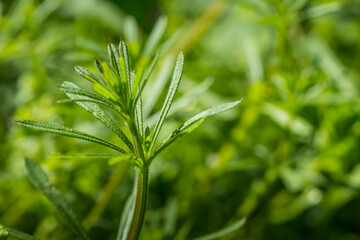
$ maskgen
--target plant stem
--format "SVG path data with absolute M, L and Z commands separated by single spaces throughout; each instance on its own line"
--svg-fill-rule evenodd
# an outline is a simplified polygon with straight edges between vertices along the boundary
M 147 199 L 148 192 L 149 174 L 149 170 L 146 166 L 142 169 L 137 169 L 137 182 L 136 199 L 134 212 L 133 217 L 130 228 L 127 238 L 127 240 L 137 240 L 139 237 L 140 233 L 143 223 L 145 214 Z

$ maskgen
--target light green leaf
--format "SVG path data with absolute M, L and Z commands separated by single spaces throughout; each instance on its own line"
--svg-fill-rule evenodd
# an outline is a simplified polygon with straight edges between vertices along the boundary
M 187 91 L 184 92 L 186 93 L 173 102 L 172 106 L 168 114 L 168 117 L 179 110 L 185 107 L 189 104 L 193 102 L 212 85 L 213 81 L 213 78 L 206 78 L 202 83 L 191 89 Z M 147 123 L 151 126 L 155 123 L 157 118 L 159 117 L 160 111 L 159 111 L 155 113 L 147 120 Z
M 224 236 L 234 232 L 239 229 L 245 224 L 246 220 L 246 218 L 242 218 L 242 219 L 237 221 L 231 225 L 222 229 L 217 231 L 195 239 L 193 240 L 209 240 L 218 239 Z
M 92 73 L 83 67 L 75 65 L 75 69 L 77 73 L 78 73 L 84 78 L 89 81 L 93 83 L 98 83 L 102 85 L 105 85 L 103 81 Z
M 70 205 L 67 201 L 63 194 L 54 187 L 50 182 L 46 174 L 37 163 L 29 159 L 25 159 L 25 168 L 30 180 L 34 186 L 38 188 L 51 202 L 65 219 L 76 235 L 80 238 L 86 240 L 90 240 L 85 230 L 77 216 L 75 214 Z
M 136 197 L 135 192 L 136 194 L 135 187 L 133 193 L 129 196 L 127 200 L 123 211 L 121 217 L 119 226 L 116 240 L 126 240 L 127 236 L 129 232 L 133 215 L 134 211 L 133 210 L 135 207 L 135 203 Z
M 46 123 L 36 121 L 28 120 L 18 120 L 17 123 L 22 126 L 36 130 L 40 131 L 47 132 L 59 135 L 75 138 L 87 141 L 96 143 L 113 149 L 117 151 L 122 153 L 126 153 L 126 151 L 119 147 L 113 144 L 108 142 L 105 140 L 88 134 L 83 132 L 66 127 L 62 126 L 58 126 Z
M 95 103 L 91 102 L 77 101 L 75 102 L 88 112 L 92 114 L 100 121 L 118 136 L 128 147 L 131 151 L 135 151 L 132 144 L 125 134 L 109 115 L 104 111 Z M 66 93 L 67 96 L 72 99 L 79 99 L 88 100 L 88 97 L 86 97 L 79 95 L 68 93 Z M 63 85 L 66 84 L 66 86 L 75 88 L 79 88 L 78 86 L 72 83 L 68 82 L 64 82 Z
M 152 148 L 156 141 L 163 124 L 168 113 L 174 98 L 179 85 L 183 70 L 184 60 L 184 55 L 180 50 L 176 63 L 172 79 L 166 98 L 161 111 L 157 122 L 155 126 L 151 141 L 150 150 L 150 152 Z
M 143 50 L 143 56 L 149 56 L 155 50 L 161 39 L 166 29 L 167 23 L 168 20 L 166 16 L 161 16 L 157 21 L 154 26 L 147 40 Z
M 166 138 L 156 150 L 152 157 L 151 156 L 152 159 L 175 140 L 179 137 L 191 132 L 199 126 L 206 118 L 231 109 L 238 105 L 242 100 L 241 98 L 241 100 L 233 102 L 227 103 L 217 106 L 213 107 L 202 112 L 198 114 L 191 118 L 182 125 Z
M 141 81 L 140 85 L 137 90 L 135 99 L 134 103 L 136 103 L 139 97 L 141 97 L 141 95 L 145 86 L 149 79 L 151 74 L 155 67 L 159 57 L 159 51 L 155 56 L 151 64 L 145 77 L 143 81 Z
M 136 156 L 132 154 L 122 154 L 124 155 L 115 156 L 117 157 L 112 157 L 108 162 L 109 165 L 115 165 L 121 162 L 126 161 L 127 161 L 137 167 L 140 167 L 140 169 L 143 165 L 141 159 L 140 159 Z
M 80 88 L 74 84 L 73 84 L 70 82 L 64 81 L 60 87 L 59 87 L 61 91 L 66 92 L 64 93 L 75 94 L 81 96 L 88 97 L 86 98 L 96 100 L 109 107 L 113 109 L 115 108 L 114 104 L 108 99 L 102 96 L 97 94 Z M 75 85 L 76 87 L 73 86 Z

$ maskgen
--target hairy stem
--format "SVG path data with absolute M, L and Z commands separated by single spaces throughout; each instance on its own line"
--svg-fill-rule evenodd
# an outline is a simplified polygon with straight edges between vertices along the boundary
M 145 168 L 137 170 L 137 182 L 136 199 L 133 217 L 130 228 L 127 238 L 127 240 L 137 240 L 139 237 L 140 233 L 143 223 L 144 220 L 146 207 L 148 191 L 149 175 L 149 169 L 145 167 Z

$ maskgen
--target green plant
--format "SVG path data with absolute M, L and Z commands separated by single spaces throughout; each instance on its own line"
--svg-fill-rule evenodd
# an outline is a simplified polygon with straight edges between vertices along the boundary
M 242 100 L 220 105 L 201 112 L 188 120 L 173 132 L 159 144 L 157 144 L 158 137 L 172 104 L 182 76 L 184 61 L 184 55 L 181 51 L 178 55 L 167 95 L 155 126 L 152 130 L 148 127 L 144 128 L 143 119 L 142 99 L 141 95 L 158 60 L 159 54 L 154 55 L 151 64 L 147 57 L 140 59 L 136 67 L 136 75 L 132 70 L 128 48 L 124 41 L 120 40 L 119 49 L 110 41 L 108 48 L 110 64 L 95 59 L 95 65 L 101 76 L 100 78 L 83 67 L 75 66 L 75 70 L 84 78 L 91 82 L 93 91 L 85 90 L 70 82 L 63 82 L 59 88 L 70 98 L 61 102 L 74 102 L 93 115 L 121 139 L 122 147 L 95 136 L 66 127 L 30 120 L 22 120 L 16 121 L 19 125 L 36 130 L 42 131 L 79 139 L 99 144 L 115 150 L 115 153 L 109 154 L 87 153 L 86 157 L 103 158 L 110 158 L 109 164 L 115 164 L 125 160 L 135 166 L 137 171 L 135 199 L 130 198 L 130 202 L 125 209 L 120 225 L 118 239 L 138 239 L 142 226 L 144 218 L 148 192 L 149 178 L 149 169 L 156 156 L 178 138 L 191 132 L 195 129 L 208 117 L 230 109 L 238 105 Z M 62 213 L 65 218 L 70 221 L 74 231 L 80 239 L 89 239 L 84 229 L 60 192 L 52 187 L 45 174 L 32 160 L 26 160 L 26 168 L 32 182 L 37 187 L 43 192 Z M 126 130 L 121 128 L 103 108 L 108 108 L 118 115 L 125 122 L 130 134 L 126 134 Z

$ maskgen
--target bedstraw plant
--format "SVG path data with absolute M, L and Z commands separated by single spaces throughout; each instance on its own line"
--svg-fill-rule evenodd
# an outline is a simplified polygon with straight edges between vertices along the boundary
M 142 103 L 142 93 L 159 58 L 159 53 L 155 54 L 152 59 L 148 58 L 141 58 L 133 69 L 126 41 L 120 40 L 119 47 L 110 42 L 108 45 L 109 63 L 95 59 L 95 64 L 98 71 L 97 75 L 80 66 L 75 66 L 75 71 L 92 84 L 92 91 L 86 90 L 71 82 L 65 81 L 58 87 L 70 98 L 61 102 L 74 102 L 91 114 L 118 136 L 122 143 L 118 144 L 113 143 L 99 137 L 66 127 L 32 120 L 22 120 L 16 121 L 19 125 L 36 130 L 65 136 L 95 143 L 111 149 L 115 152 L 110 154 L 86 153 L 87 158 L 108 158 L 111 165 L 126 161 L 136 168 L 136 190 L 133 198 L 130 197 L 121 218 L 117 239 L 135 240 L 139 238 L 144 219 L 148 193 L 150 167 L 157 155 L 180 137 L 192 132 L 197 127 L 208 117 L 235 107 L 239 104 L 241 100 L 223 104 L 204 111 L 192 117 L 161 141 L 157 141 L 172 104 L 182 76 L 184 64 L 184 54 L 180 51 L 178 55 L 167 94 L 155 126 L 151 129 L 144 126 Z M 52 186 L 45 174 L 38 164 L 31 160 L 25 160 L 25 167 L 32 183 L 44 193 L 49 200 L 53 203 L 63 216 L 70 224 L 77 237 L 81 239 L 89 239 L 88 235 L 63 195 Z M 114 111 L 125 124 L 126 129 L 122 129 L 114 119 L 104 109 Z M 243 221 L 238 224 L 243 225 Z

